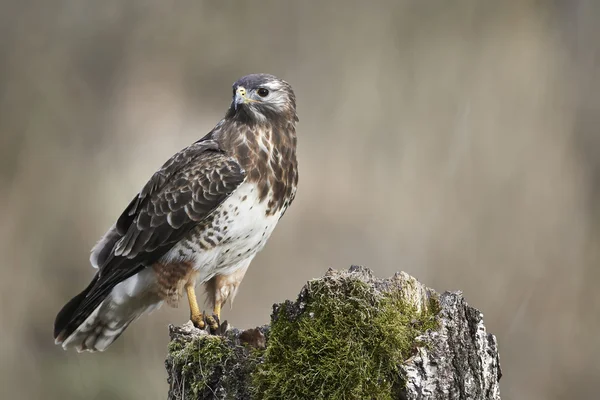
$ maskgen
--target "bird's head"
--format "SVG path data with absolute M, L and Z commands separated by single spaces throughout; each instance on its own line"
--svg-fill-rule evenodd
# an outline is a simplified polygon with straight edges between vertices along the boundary
M 234 83 L 233 88 L 233 99 L 227 115 L 234 118 L 257 123 L 279 119 L 292 119 L 297 120 L 296 111 L 296 102 L 294 93 L 290 85 L 286 82 L 272 75 L 266 74 L 252 74 L 243 77 Z

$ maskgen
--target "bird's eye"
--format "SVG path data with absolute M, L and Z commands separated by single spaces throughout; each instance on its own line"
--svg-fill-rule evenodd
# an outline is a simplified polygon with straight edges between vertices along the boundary
M 258 95 L 262 97 L 264 97 L 268 96 L 269 92 L 270 91 L 264 88 L 259 88 L 257 91 Z

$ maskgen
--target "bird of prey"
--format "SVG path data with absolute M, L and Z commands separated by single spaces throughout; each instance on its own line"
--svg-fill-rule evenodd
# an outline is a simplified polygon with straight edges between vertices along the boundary
M 228 299 L 232 301 L 253 257 L 263 248 L 279 220 L 295 198 L 298 176 L 296 154 L 296 102 L 293 90 L 287 82 L 267 74 L 254 74 L 240 78 L 233 86 L 233 100 L 224 118 L 204 137 L 174 155 L 154 174 L 92 250 L 90 260 L 97 271 L 88 287 L 68 302 L 57 315 L 54 327 L 55 342 L 66 349 L 73 347 L 80 351 L 104 351 L 137 317 L 165 303 L 176 307 L 185 290 L 189 302 L 190 318 L 196 327 L 218 332 L 221 307 Z M 196 284 L 204 284 L 213 312 L 207 318 L 198 306 L 195 290 Z

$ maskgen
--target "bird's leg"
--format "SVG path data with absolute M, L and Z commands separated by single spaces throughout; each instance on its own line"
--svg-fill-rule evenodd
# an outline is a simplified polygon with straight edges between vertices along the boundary
M 190 319 L 196 328 L 203 329 L 205 328 L 205 324 L 202 311 L 201 312 L 197 302 L 195 291 L 195 284 L 187 284 L 185 287 L 188 299 L 190 311 Z
M 225 321 L 221 321 L 221 313 L 222 307 L 228 300 L 233 301 L 235 294 L 248 265 L 250 260 L 249 259 L 246 265 L 238 272 L 228 275 L 216 275 L 209 280 L 205 285 L 208 297 L 208 298 L 213 306 L 213 312 L 212 316 L 207 316 L 205 320 L 210 329 L 211 333 L 216 334 L 224 334 L 228 329 L 229 324 Z

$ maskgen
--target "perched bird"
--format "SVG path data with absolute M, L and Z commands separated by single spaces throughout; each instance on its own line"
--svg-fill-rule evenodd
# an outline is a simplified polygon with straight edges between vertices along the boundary
M 164 302 L 176 307 L 185 290 L 189 302 L 190 318 L 196 327 L 218 331 L 221 307 L 228 299 L 232 301 L 253 258 L 264 246 L 278 222 L 294 199 L 298 180 L 296 153 L 296 102 L 294 93 L 289 83 L 267 74 L 252 74 L 239 79 L 233 86 L 233 100 L 224 118 L 204 137 L 171 157 L 151 178 L 92 250 L 90 262 L 97 271 L 88 287 L 68 302 L 57 315 L 54 327 L 55 342 L 65 348 L 75 347 L 79 351 L 103 351 L 140 315 L 158 307 Z M 203 284 L 214 313 L 206 318 L 198 306 L 195 290 L 196 284 Z

